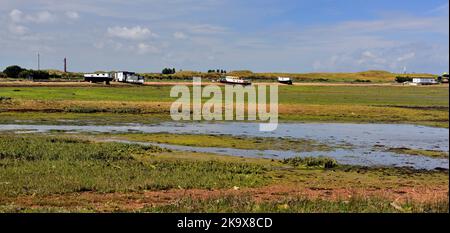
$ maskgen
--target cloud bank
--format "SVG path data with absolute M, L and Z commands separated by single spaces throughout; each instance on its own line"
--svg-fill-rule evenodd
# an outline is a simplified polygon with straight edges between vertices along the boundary
M 42 53 L 42 67 L 61 69 L 62 57 L 68 57 L 70 69 L 79 71 L 110 70 L 160 71 L 164 67 L 175 67 L 186 70 L 205 70 L 216 68 L 232 70 L 249 69 L 254 71 L 301 72 L 346 72 L 376 69 L 400 72 L 406 68 L 409 72 L 441 73 L 449 70 L 449 26 L 448 1 L 409 1 L 408 7 L 394 4 L 381 0 L 376 3 L 352 3 L 357 8 L 348 13 L 348 7 L 327 1 L 262 0 L 258 1 L 218 0 L 205 1 L 197 0 L 109 1 L 106 6 L 103 1 L 72 1 L 38 0 L 32 2 L 21 0 L 5 0 L 0 3 L 0 44 L 3 50 L 0 56 L 0 69 L 12 64 L 18 64 L 32 68 L 36 66 L 34 57 L 37 52 Z M 362 13 L 357 15 L 354 10 Z

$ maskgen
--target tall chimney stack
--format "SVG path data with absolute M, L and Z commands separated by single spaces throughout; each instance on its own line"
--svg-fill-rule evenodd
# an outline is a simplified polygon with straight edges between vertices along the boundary
M 64 73 L 68 72 L 67 71 L 67 60 L 68 59 L 64 58 Z

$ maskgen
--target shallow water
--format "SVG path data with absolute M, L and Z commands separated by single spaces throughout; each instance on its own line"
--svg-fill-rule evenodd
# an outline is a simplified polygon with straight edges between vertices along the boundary
M 351 144 L 353 149 L 337 149 L 333 151 L 305 152 L 300 154 L 294 151 L 257 150 L 244 150 L 228 148 L 205 148 L 169 145 L 159 144 L 163 147 L 178 150 L 204 152 L 236 156 L 273 158 L 278 159 L 296 156 L 325 156 L 334 158 L 339 162 L 343 164 L 371 166 L 386 166 L 411 167 L 419 169 L 449 168 L 449 159 L 430 158 L 421 156 L 401 155 L 383 151 L 388 148 L 406 147 L 416 149 L 449 151 L 449 133 L 448 129 L 412 125 L 394 124 L 345 124 L 335 123 L 317 124 L 281 123 L 275 132 L 260 132 L 258 123 L 177 123 L 169 122 L 160 124 L 146 125 L 138 125 L 134 124 L 107 126 L 88 125 L 84 126 L 62 125 L 0 125 L 0 131 L 33 132 L 48 132 L 53 130 L 75 132 L 84 132 L 119 133 L 128 132 L 159 133 L 164 132 L 182 134 L 202 134 L 225 135 L 257 137 L 265 137 L 309 139 L 333 145 L 342 144 Z
M 362 149 L 351 150 L 340 149 L 333 151 L 302 152 L 274 150 L 252 150 L 229 148 L 207 147 L 199 147 L 175 145 L 157 143 L 139 142 L 135 141 L 110 139 L 103 141 L 147 145 L 153 145 L 174 150 L 195 152 L 210 153 L 222 155 L 227 155 L 241 157 L 258 158 L 277 159 L 290 158 L 298 156 L 303 157 L 321 157 L 319 156 L 334 158 L 339 164 L 368 166 L 381 166 L 404 167 L 411 167 L 417 169 L 421 169 L 432 170 L 438 168 L 448 168 L 449 164 L 447 159 L 438 159 L 421 156 L 401 155 L 389 152 L 377 151 L 379 152 L 367 152 Z

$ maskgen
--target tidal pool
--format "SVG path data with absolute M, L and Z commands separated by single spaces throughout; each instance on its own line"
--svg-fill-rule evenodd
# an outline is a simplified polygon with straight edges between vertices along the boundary
M 31 132 L 38 132 L 42 133 L 54 131 L 63 131 L 69 133 L 77 132 L 104 133 L 124 133 L 128 132 L 147 133 L 203 134 L 240 136 L 309 139 L 332 145 L 343 144 L 351 144 L 353 149 L 344 149 L 340 148 L 333 151 L 303 152 L 272 150 L 247 150 L 228 148 L 194 147 L 160 144 L 160 146 L 176 150 L 204 152 L 236 156 L 280 159 L 297 156 L 324 156 L 333 158 L 342 164 L 370 166 L 383 166 L 412 167 L 418 169 L 430 169 L 440 168 L 449 169 L 449 159 L 435 158 L 398 154 L 387 152 L 381 148 L 394 148 L 405 147 L 413 149 L 449 151 L 449 129 L 400 124 L 364 124 L 330 123 L 313 124 L 293 123 L 280 123 L 277 130 L 272 132 L 260 132 L 258 123 L 178 123 L 168 122 L 158 124 L 147 125 L 133 124 L 107 126 L 103 125 L 24 125 L 14 124 L 0 125 L 0 131 Z M 143 143 L 141 142 L 121 141 L 131 143 Z

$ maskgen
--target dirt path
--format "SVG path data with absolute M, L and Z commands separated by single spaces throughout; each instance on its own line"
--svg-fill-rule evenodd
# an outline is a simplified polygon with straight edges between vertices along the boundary
M 176 189 L 161 191 L 147 191 L 140 193 L 112 193 L 104 194 L 92 192 L 86 192 L 60 195 L 38 196 L 22 196 L 15 198 L 4 198 L 0 203 L 13 203 L 18 206 L 37 208 L 48 207 L 64 207 L 68 209 L 87 208 L 94 208 L 96 211 L 105 212 L 111 211 L 118 208 L 122 210 L 138 210 L 146 207 L 153 206 L 173 204 L 185 198 L 189 198 L 202 200 L 210 198 L 217 198 L 230 195 L 251 197 L 255 202 L 272 201 L 276 201 L 291 197 L 300 197 L 309 199 L 336 200 L 347 200 L 353 197 L 366 198 L 374 197 L 383 198 L 398 203 L 406 201 L 412 201 L 422 203 L 448 199 L 448 187 L 444 186 L 431 188 L 427 187 L 421 188 L 403 188 L 383 190 L 374 188 L 362 189 L 349 188 L 329 189 L 318 189 L 306 188 L 293 185 L 274 185 L 266 187 L 238 189 L 238 188 L 222 190 L 180 189 Z

